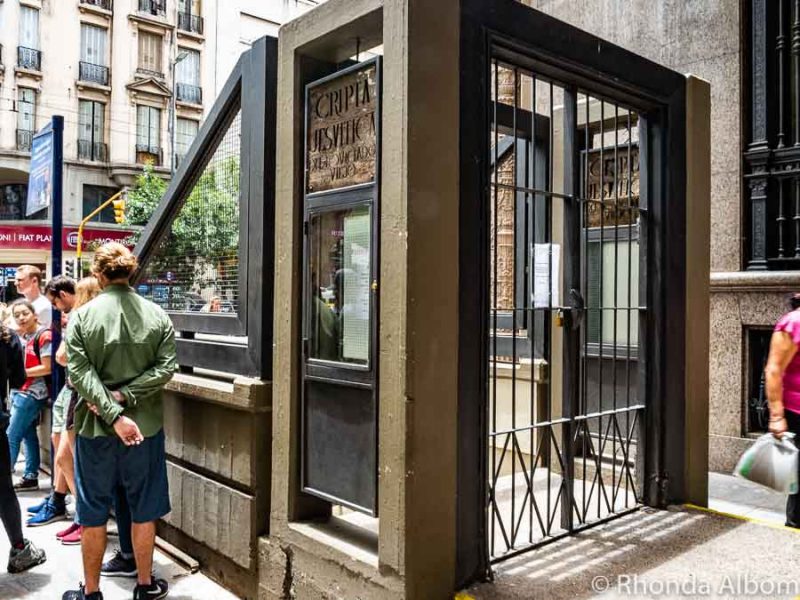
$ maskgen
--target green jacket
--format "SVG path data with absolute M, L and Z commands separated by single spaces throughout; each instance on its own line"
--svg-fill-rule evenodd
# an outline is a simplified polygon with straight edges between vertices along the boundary
M 74 419 L 76 434 L 88 438 L 115 435 L 112 424 L 121 413 L 137 423 L 143 436 L 149 437 L 158 433 L 163 424 L 162 389 L 176 371 L 176 350 L 174 330 L 170 319 L 162 309 L 153 303 L 138 296 L 131 287 L 120 285 L 110 285 L 96 298 L 71 314 L 67 330 L 66 343 L 70 379 L 82 400 L 77 406 Z M 119 390 L 125 399 L 124 407 L 116 402 L 111 394 L 113 390 Z M 96 416 L 87 408 L 87 402 L 98 407 L 101 416 Z

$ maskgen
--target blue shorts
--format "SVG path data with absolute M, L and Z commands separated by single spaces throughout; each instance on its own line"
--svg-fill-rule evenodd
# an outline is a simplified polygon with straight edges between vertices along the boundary
M 145 523 L 161 518 L 170 512 L 170 507 L 166 463 L 164 433 L 162 429 L 156 435 L 146 438 L 138 446 L 126 446 L 116 435 L 96 438 L 76 437 L 75 470 L 75 480 L 77 489 L 76 520 L 81 526 L 94 527 L 105 525 L 112 507 L 117 486 L 124 490 L 134 523 Z

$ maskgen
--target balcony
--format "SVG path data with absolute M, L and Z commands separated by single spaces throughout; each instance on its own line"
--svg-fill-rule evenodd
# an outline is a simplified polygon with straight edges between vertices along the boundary
M 17 149 L 21 151 L 30 152 L 31 148 L 34 131 L 30 130 L 18 129 L 16 131 L 16 141 Z
M 136 162 L 144 164 L 149 162 L 156 166 L 161 164 L 161 151 L 160 147 L 146 144 L 136 143 Z
M 113 7 L 113 3 L 112 0 L 80 0 L 80 4 L 92 6 L 103 9 L 103 10 L 112 11 Z
M 142 67 L 138 67 L 136 70 L 136 74 L 140 76 L 149 78 L 151 77 L 163 80 L 165 76 L 163 72 L 158 71 Z
M 181 83 L 176 83 L 176 100 L 178 101 L 196 104 L 202 104 L 202 91 L 201 87 L 193 85 Z
M 165 17 L 166 12 L 165 7 L 165 0 L 138 0 L 138 9 L 140 13 L 142 13 L 158 17 Z
M 199 35 L 203 35 L 203 19 L 199 15 L 195 15 L 179 12 L 177 24 L 179 30 L 195 33 Z
M 17 65 L 19 68 L 37 71 L 41 71 L 41 51 L 36 49 L 29 48 L 21 46 L 18 46 L 18 56 Z
M 96 83 L 107 87 L 109 80 L 109 71 L 108 67 L 102 65 L 98 65 L 82 61 L 79 61 L 79 80 L 83 81 Z
M 102 142 L 94 142 L 91 140 L 86 140 L 78 139 L 78 159 L 101 162 L 107 162 L 108 158 L 108 152 L 107 145 Z

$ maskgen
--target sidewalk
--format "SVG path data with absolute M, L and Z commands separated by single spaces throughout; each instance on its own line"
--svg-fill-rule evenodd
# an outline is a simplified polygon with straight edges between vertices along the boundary
M 783 527 L 785 497 L 731 476 L 711 473 L 709 488 L 711 509 L 743 516 L 737 518 L 686 507 L 672 507 L 668 510 L 642 509 L 637 512 L 494 565 L 495 582 L 473 586 L 466 592 L 478 600 L 605 598 L 705 597 L 716 598 L 795 598 L 800 596 L 800 568 L 796 559 L 800 544 L 800 531 Z
M 27 507 L 40 502 L 49 492 L 49 476 L 42 474 L 39 482 L 43 487 L 40 491 L 19 494 L 19 499 L 23 515 L 23 534 L 47 552 L 47 562 L 22 574 L 10 575 L 4 570 L 10 547 L 4 532 L 0 532 L 0 593 L 0 600 L 59 600 L 66 589 L 76 589 L 83 577 L 80 546 L 62 546 L 54 534 L 68 526 L 69 521 L 61 521 L 40 527 L 30 528 L 24 526 Z M 236 600 L 235 596 L 199 572 L 193 574 L 156 549 L 154 564 L 156 574 L 170 582 L 169 598 L 173 600 Z M 128 600 L 132 598 L 136 579 L 116 578 L 101 578 L 101 588 L 106 600 Z M 109 535 L 106 560 L 118 546 L 117 535 Z M 116 524 L 109 520 L 109 531 L 116 532 Z

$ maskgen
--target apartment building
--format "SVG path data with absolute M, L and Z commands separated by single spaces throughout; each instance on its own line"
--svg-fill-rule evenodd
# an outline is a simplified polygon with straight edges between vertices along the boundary
M 242 51 L 261 35 L 276 34 L 280 24 L 319 3 L 315 0 L 43 0 L 8 0 L 0 3 L 0 290 L 18 263 L 33 263 L 49 271 L 50 235 L 48 211 L 24 215 L 32 136 L 55 114 L 64 116 L 64 258 L 72 258 L 76 239 L 75 230 L 80 220 L 119 189 L 133 184 L 144 163 L 150 161 L 165 178 L 189 148 L 216 95 Z M 111 209 L 100 214 L 88 232 L 87 239 L 121 239 L 127 234 L 115 225 Z

